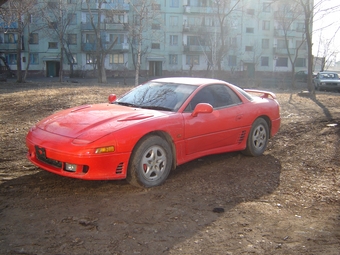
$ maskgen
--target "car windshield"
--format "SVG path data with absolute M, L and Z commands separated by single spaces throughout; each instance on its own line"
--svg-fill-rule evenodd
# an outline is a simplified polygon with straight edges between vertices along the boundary
M 320 78 L 327 79 L 339 79 L 339 78 L 338 74 L 334 73 L 323 73 L 325 74 L 321 74 L 320 77 Z
M 183 84 L 167 83 L 163 83 L 151 81 L 137 87 L 121 97 L 114 103 L 127 106 L 142 108 L 170 111 L 177 111 L 184 102 L 189 96 L 197 87 L 192 85 Z

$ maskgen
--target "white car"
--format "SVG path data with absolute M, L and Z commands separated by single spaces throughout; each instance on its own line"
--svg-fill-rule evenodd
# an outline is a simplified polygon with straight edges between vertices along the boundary
M 329 90 L 336 90 L 340 91 L 340 82 L 339 75 L 335 72 L 319 72 L 315 78 L 314 81 L 315 89 L 318 90 L 326 89 Z

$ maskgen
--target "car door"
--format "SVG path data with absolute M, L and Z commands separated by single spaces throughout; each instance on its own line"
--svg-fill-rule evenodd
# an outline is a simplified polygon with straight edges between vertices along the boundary
M 221 84 L 214 84 L 203 88 L 196 94 L 189 104 L 183 115 L 184 116 L 185 130 L 185 147 L 186 155 L 210 150 L 222 147 L 235 145 L 239 141 L 239 137 L 242 135 L 242 127 L 245 126 L 244 117 L 244 105 L 240 99 L 227 85 Z M 212 105 L 214 109 L 212 113 L 202 113 L 195 117 L 190 114 L 194 108 L 198 103 L 208 103 Z

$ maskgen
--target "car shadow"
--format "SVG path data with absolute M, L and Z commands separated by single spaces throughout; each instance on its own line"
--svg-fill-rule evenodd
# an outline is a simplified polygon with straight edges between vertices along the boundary
M 164 254 L 178 244 L 204 230 L 226 214 L 234 207 L 243 202 L 259 200 L 275 191 L 279 185 L 281 169 L 281 162 L 270 154 L 255 158 L 244 156 L 238 153 L 229 153 L 204 157 L 180 166 L 172 172 L 164 185 L 148 189 L 135 188 L 124 181 L 85 181 L 58 176 L 44 171 L 10 180 L 0 185 L 0 234 L 2 241 L 0 253 L 8 253 L 23 252 L 31 254 L 49 253 L 54 254 L 136 254 Z

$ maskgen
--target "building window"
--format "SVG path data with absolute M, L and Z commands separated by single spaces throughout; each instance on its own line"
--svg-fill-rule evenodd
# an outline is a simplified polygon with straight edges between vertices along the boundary
M 262 49 L 269 49 L 269 39 L 262 39 Z
M 176 16 L 170 16 L 170 26 L 175 27 L 179 26 L 178 25 L 178 17 Z
M 71 45 L 76 45 L 77 43 L 77 34 L 68 34 L 68 43 Z
M 255 14 L 255 10 L 253 9 L 247 9 L 247 14 L 250 15 L 254 15 Z
M 71 59 L 72 63 L 70 64 L 75 65 L 77 64 L 77 55 L 76 54 L 72 54 L 72 61 Z
M 254 28 L 247 27 L 246 29 L 246 33 L 254 33 Z
M 51 1 L 47 2 L 47 4 L 48 8 L 53 9 L 57 9 L 58 7 L 58 3 L 55 1 Z
M 152 29 L 155 30 L 160 30 L 161 27 L 160 24 L 152 24 Z
M 200 44 L 200 37 L 196 36 L 188 36 L 187 39 L 187 45 L 195 45 L 199 46 Z
M 153 3 L 152 6 L 152 10 L 160 10 L 161 8 L 160 9 L 161 5 L 159 4 Z
M 170 35 L 170 40 L 169 44 L 173 46 L 176 45 L 178 45 L 178 35 Z
M 134 21 L 134 25 L 138 25 L 137 26 L 141 24 L 141 16 L 139 15 L 134 15 L 133 19 Z
M 77 23 L 77 15 L 73 13 L 69 13 L 71 14 L 68 14 L 68 18 L 70 26 L 71 25 L 76 25 Z
M 245 51 L 253 51 L 253 46 L 245 46 Z
M 276 61 L 276 66 L 279 67 L 288 67 L 288 58 L 286 57 L 278 57 Z
M 10 65 L 16 65 L 17 63 L 17 54 L 8 54 L 6 57 L 7 63 Z
M 261 57 L 261 66 L 269 66 L 269 57 Z
M 51 49 L 58 49 L 58 45 L 57 42 L 49 42 L 48 44 L 48 48 Z
M 39 57 L 38 53 L 31 53 L 30 56 L 30 64 L 35 65 L 35 64 L 39 64 Z
M 270 30 L 270 21 L 268 21 L 264 20 L 263 22 L 262 20 L 262 30 Z
M 112 43 L 116 40 L 117 40 L 116 43 L 117 44 L 123 44 L 124 42 L 124 34 L 110 34 L 110 42 Z
M 152 49 L 160 49 L 160 43 L 152 43 L 151 46 Z
M 179 0 L 170 0 L 170 7 L 179 7 Z
M 30 17 L 30 23 L 38 23 L 39 22 L 39 18 L 41 18 L 36 14 L 31 14 Z
M 39 44 L 39 34 L 37 33 L 31 33 L 29 37 L 29 43 L 32 44 Z
M 186 65 L 199 65 L 199 55 L 186 55 Z
M 92 64 L 96 63 L 96 59 L 94 55 L 90 54 L 86 54 L 86 64 Z
M 51 29 L 57 29 L 58 25 L 57 22 L 49 22 L 48 24 L 48 28 Z
M 92 43 L 90 44 L 95 43 L 96 39 L 95 34 L 86 34 L 86 43 Z
M 228 58 L 228 66 L 236 66 L 237 64 L 237 56 L 235 55 L 229 55 Z
M 306 67 L 306 59 L 304 58 L 297 58 L 296 61 L 295 66 L 298 67 Z
M 263 3 L 263 12 L 270 12 L 271 10 L 271 3 Z
M 230 40 L 230 46 L 232 47 L 236 47 L 237 45 L 237 37 L 231 37 Z
M 307 45 L 306 41 L 297 40 L 296 43 L 296 48 L 299 48 L 301 50 L 307 50 Z
M 124 64 L 124 54 L 110 54 L 109 56 L 109 60 L 110 64 Z
M 172 65 L 177 65 L 178 63 L 178 55 L 174 54 L 170 54 L 169 57 L 169 64 Z
M 287 48 L 286 45 L 286 41 L 283 39 L 278 39 L 277 42 L 277 48 L 280 49 L 286 49 Z
M 17 34 L 11 33 L 5 33 L 4 36 L 4 42 L 10 44 L 18 43 L 17 42 Z
M 296 24 L 298 25 L 297 26 L 296 31 L 300 32 L 304 32 L 305 30 L 305 24 L 300 22 Z

